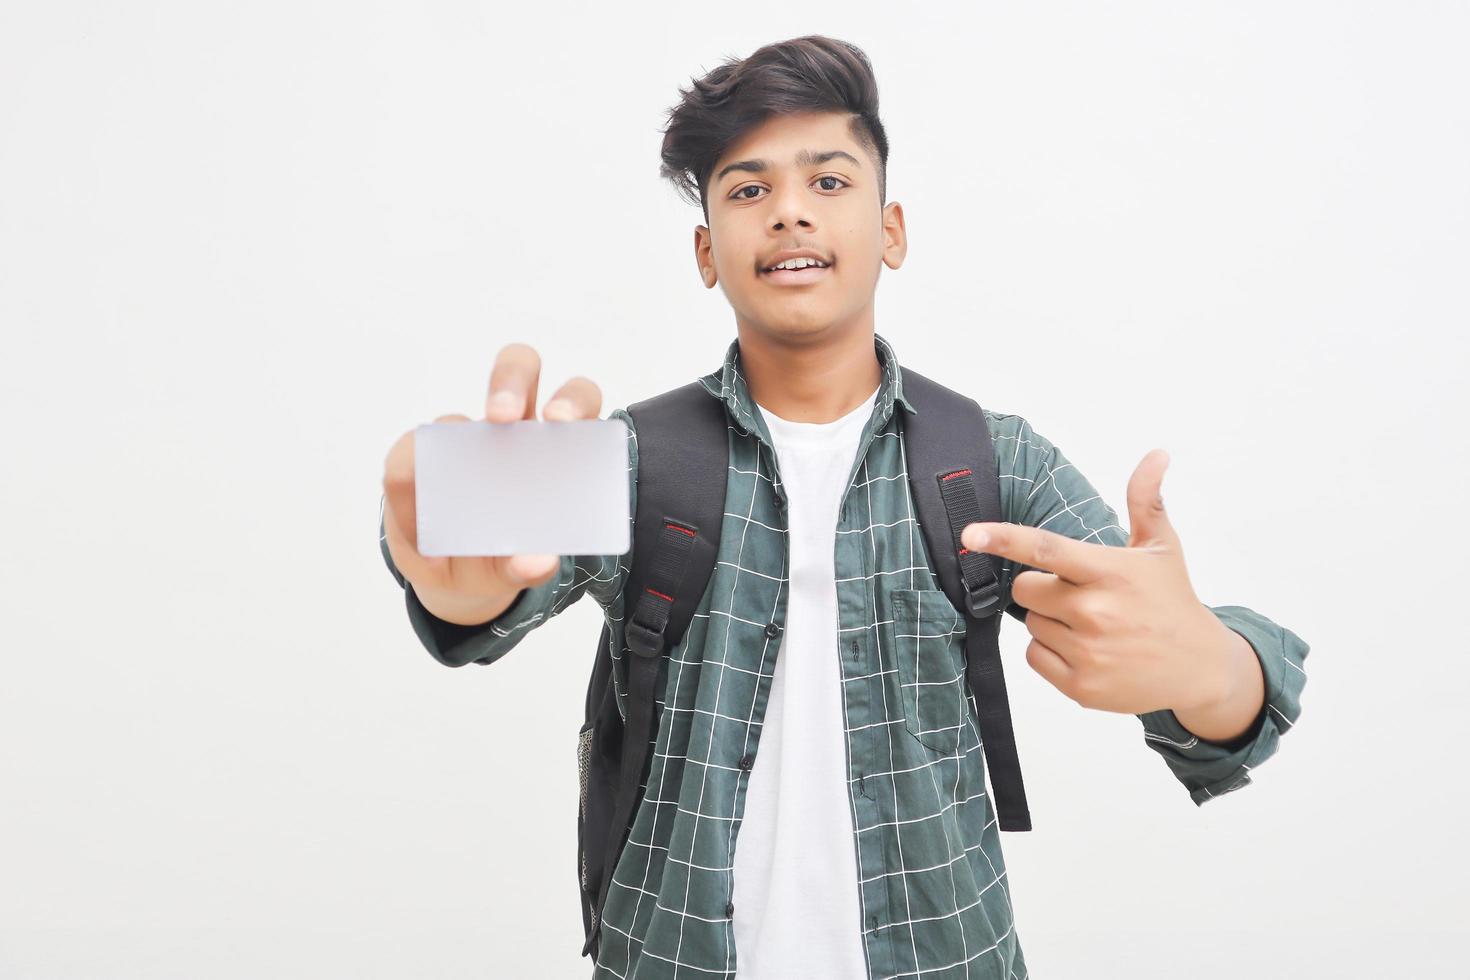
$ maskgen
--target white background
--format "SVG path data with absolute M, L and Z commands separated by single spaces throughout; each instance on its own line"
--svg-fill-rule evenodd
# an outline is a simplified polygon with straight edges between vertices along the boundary
M 911 242 L 906 266 L 882 274 L 876 325 L 908 366 L 1034 424 L 1125 514 L 1127 477 L 1153 446 L 1172 453 L 1163 490 L 1202 600 L 1252 606 L 1310 642 L 1302 718 L 1248 787 L 1197 809 L 1128 716 L 1081 709 L 1025 665 L 1025 628 L 1007 621 L 1003 647 L 1035 831 L 1004 836 L 1020 936 L 1035 978 L 1450 976 L 1464 957 L 1466 415 L 1470 17 L 1464 4 L 1166 3 L 924 6 L 614 5 L 447 3 L 4 3 L 0 6 L 0 392 L 5 530 L 0 582 L 0 977 L 586 977 L 575 867 L 576 733 L 601 616 L 591 600 L 565 611 L 493 667 L 443 668 L 418 643 L 376 542 L 383 458 L 397 436 L 446 412 L 480 417 L 493 355 L 509 341 L 531 342 L 545 359 L 538 407 L 572 374 L 602 385 L 603 414 L 715 370 L 736 328 L 722 293 L 700 285 L 691 248 L 699 215 L 656 176 L 664 113 L 690 78 L 768 42 L 817 31 L 857 43 L 875 63 L 890 141 L 889 197 L 904 203 Z

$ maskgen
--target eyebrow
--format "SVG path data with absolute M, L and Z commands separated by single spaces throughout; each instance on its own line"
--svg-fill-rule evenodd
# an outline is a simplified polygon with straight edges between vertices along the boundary
M 795 156 L 795 166 L 803 167 L 821 164 L 835 158 L 843 158 L 848 161 L 855 167 L 861 168 L 861 164 L 853 155 L 842 150 L 832 150 L 820 152 L 801 150 Z M 769 169 L 772 163 L 763 159 L 752 159 L 732 163 L 721 169 L 715 178 L 716 185 L 728 174 L 734 171 L 745 171 L 753 173 L 761 173 Z

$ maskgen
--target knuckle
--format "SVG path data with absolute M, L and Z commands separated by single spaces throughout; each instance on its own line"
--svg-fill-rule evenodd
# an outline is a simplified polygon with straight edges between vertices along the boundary
M 1108 632 L 1115 624 L 1116 618 L 1110 603 L 1096 598 L 1085 598 L 1079 601 L 1083 619 L 1094 630 L 1100 632 Z
M 1053 563 L 1057 553 L 1056 542 L 1050 533 L 1044 532 L 1038 536 L 1035 547 L 1035 564 L 1041 567 L 1046 567 Z
M 524 587 L 526 583 L 521 576 L 516 573 L 511 563 L 514 556 L 500 556 L 485 562 L 481 567 L 486 581 L 491 588 L 500 590 L 517 589 Z
M 1095 674 L 1088 670 L 1078 670 L 1075 675 L 1070 696 L 1080 705 L 1091 708 L 1097 705 L 1101 694 Z

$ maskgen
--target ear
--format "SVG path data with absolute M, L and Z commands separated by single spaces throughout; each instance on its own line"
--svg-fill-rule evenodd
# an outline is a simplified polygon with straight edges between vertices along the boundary
M 896 270 L 901 267 L 906 256 L 907 242 L 903 211 L 900 202 L 891 201 L 881 210 L 884 239 L 883 263 Z
M 712 236 L 708 227 L 702 224 L 695 227 L 695 257 L 701 278 L 707 288 L 713 288 L 718 281 L 713 258 Z

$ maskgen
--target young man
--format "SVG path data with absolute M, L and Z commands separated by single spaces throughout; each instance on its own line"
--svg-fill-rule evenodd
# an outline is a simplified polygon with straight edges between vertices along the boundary
M 874 296 L 881 267 L 900 268 L 907 248 L 902 207 L 885 199 L 886 143 L 869 61 L 853 46 L 817 35 L 772 45 L 708 73 L 670 114 L 662 172 L 704 210 L 693 244 L 698 271 L 707 287 L 722 286 L 739 334 L 702 386 L 729 414 L 730 464 L 720 550 L 709 587 L 684 638 L 665 659 L 655 686 L 657 734 L 646 784 L 598 923 L 596 978 L 1027 978 L 973 704 L 965 687 L 964 622 L 932 575 L 910 496 L 903 442 L 908 403 L 892 345 L 874 330 Z M 1167 458 L 1150 452 L 1127 486 L 1131 533 L 1065 456 L 1020 416 L 985 410 L 1000 479 L 1004 523 L 968 525 L 962 543 L 999 558 L 1002 603 L 1025 611 L 1028 664 L 1082 706 L 1138 715 L 1145 737 L 1198 804 L 1244 785 L 1299 715 L 1306 643 L 1244 606 L 1205 607 L 1194 594 L 1158 490 Z M 406 592 L 409 615 L 424 645 L 445 665 L 492 664 L 587 591 L 604 607 L 611 650 L 622 651 L 629 555 L 499 559 L 485 574 L 499 584 L 455 598 L 425 570 L 437 616 L 395 566 L 394 554 L 423 569 L 407 535 L 412 507 L 395 500 L 381 534 L 384 557 Z M 534 418 L 538 359 L 525 345 L 510 345 L 492 375 L 487 421 Z M 548 403 L 546 418 L 597 418 L 597 386 L 578 378 Z M 630 488 L 636 509 L 637 433 L 626 410 L 615 411 L 630 429 Z M 626 699 L 627 660 L 614 656 L 617 695 Z M 794 257 L 816 266 L 788 271 Z

